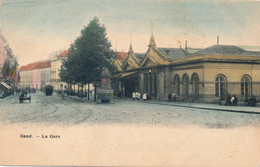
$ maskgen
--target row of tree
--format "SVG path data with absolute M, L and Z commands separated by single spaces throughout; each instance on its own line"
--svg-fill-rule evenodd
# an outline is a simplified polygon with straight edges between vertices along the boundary
M 111 64 L 114 52 L 111 49 L 111 43 L 107 37 L 106 30 L 103 24 L 100 23 L 98 18 L 94 17 L 90 22 L 87 27 L 81 30 L 81 34 L 71 45 L 69 49 L 69 54 L 68 59 L 63 61 L 61 69 L 59 75 L 62 81 L 67 83 L 70 85 L 75 84 L 82 85 L 91 84 L 95 87 L 95 96 L 96 94 L 96 86 L 100 83 L 102 71 L 105 69 L 109 69 L 109 71 L 113 71 L 113 67 Z

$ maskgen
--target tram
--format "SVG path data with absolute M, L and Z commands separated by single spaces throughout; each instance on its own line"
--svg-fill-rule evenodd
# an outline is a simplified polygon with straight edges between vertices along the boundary
M 45 95 L 47 96 L 51 96 L 53 93 L 53 86 L 49 85 L 45 87 Z

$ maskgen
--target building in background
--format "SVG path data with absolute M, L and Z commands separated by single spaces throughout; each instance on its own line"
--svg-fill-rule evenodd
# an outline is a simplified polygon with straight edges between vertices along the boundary
M 125 81 L 128 75 L 132 74 L 131 70 L 132 70 L 139 67 L 139 65 L 140 59 L 144 56 L 144 52 L 143 54 L 138 53 L 134 53 L 132 46 L 132 44 L 130 44 L 129 51 L 127 52 L 116 52 L 116 56 L 114 57 L 113 64 L 115 68 L 115 70 L 119 72 L 117 76 L 112 77 L 112 87 L 114 91 L 115 96 L 122 96 L 131 97 L 133 91 L 135 91 L 135 87 L 138 81 L 138 80 L 133 79 L 132 81 L 131 77 L 126 83 Z M 130 72 L 123 73 L 125 72 L 122 71 L 129 71 L 130 69 Z M 130 86 L 123 85 L 123 83 L 128 85 Z M 127 89 L 124 88 L 128 87 L 127 88 Z
M 116 51 L 116 59 L 122 62 L 123 62 L 127 59 L 128 55 L 128 52 L 121 51 L 121 52 Z
M 132 92 L 137 91 L 141 93 L 141 94 L 146 93 L 153 99 L 158 100 L 168 100 L 169 94 L 174 94 L 177 96 L 177 100 L 191 102 L 195 101 L 200 102 L 218 102 L 225 99 L 230 95 L 234 95 L 242 102 L 248 98 L 253 96 L 260 97 L 260 52 L 254 51 L 247 51 L 239 47 L 231 45 L 221 45 L 217 44 L 203 49 L 194 49 L 188 48 L 186 43 L 185 48 L 169 48 L 157 47 L 153 36 L 152 34 L 147 52 L 139 58 L 133 52 L 132 46 L 130 45 L 128 56 L 124 63 L 118 63 L 118 61 L 113 61 L 118 71 L 114 78 L 114 83 L 113 88 L 117 87 L 121 87 L 122 95 L 130 98 Z M 116 85 L 120 82 L 120 86 Z
M 61 81 L 59 74 L 62 67 L 62 62 L 67 60 L 70 52 L 68 51 L 70 50 L 63 50 L 65 51 L 60 51 L 55 55 L 50 57 L 51 65 L 51 77 L 50 82 L 51 80 L 51 85 L 53 86 L 55 91 L 61 91 L 66 89 L 69 90 L 76 92 L 80 92 L 81 91 L 86 92 L 87 90 L 87 85 L 81 85 L 77 84 L 73 85 L 69 85 L 66 83 Z M 124 59 L 124 55 L 120 54 L 119 56 L 122 60 Z M 92 84 L 90 84 L 90 90 L 93 90 L 94 88 Z
M 1 77 L 3 80 L 2 72 L 1 72 L 4 65 L 4 63 L 6 59 L 6 51 L 5 49 L 7 42 L 0 29 L 0 73 L 1 71 L 0 75 L 0 79 Z
M 1 25 L 0 28 L 0 90 L 1 94 L 9 95 L 15 89 L 19 80 L 19 72 L 18 67 L 19 65 L 17 59 L 13 54 L 11 49 L 8 44 L 7 41 L 2 33 L 1 29 Z
M 66 61 L 68 56 L 69 56 L 69 51 L 67 50 L 65 50 L 60 53 L 56 55 L 54 55 L 51 59 L 51 79 L 50 77 L 51 85 L 55 88 L 53 89 L 57 91 L 62 89 L 62 91 L 65 87 L 66 86 L 67 88 L 67 84 L 61 81 L 59 75 L 63 60 L 64 61 Z
M 37 90 L 43 90 L 46 85 L 50 85 L 51 65 L 51 63 L 48 59 L 47 61 L 37 62 L 26 65 L 21 67 L 20 70 L 20 74 L 21 78 L 19 86 L 19 88 L 26 88 L 28 87 L 33 88 Z

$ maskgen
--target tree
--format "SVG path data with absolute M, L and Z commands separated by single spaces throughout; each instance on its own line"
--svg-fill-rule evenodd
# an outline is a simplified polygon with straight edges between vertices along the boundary
M 67 72 L 66 74 L 76 83 L 87 84 L 93 83 L 96 91 L 96 86 L 100 83 L 102 71 L 106 68 L 108 69 L 112 69 L 111 64 L 113 56 L 113 52 L 111 49 L 111 44 L 107 37 L 106 30 L 104 25 L 100 23 L 98 18 L 94 17 L 90 22 L 87 27 L 81 30 L 81 34 L 69 48 L 70 54 L 67 61 L 63 63 L 64 68 Z M 66 73 L 61 70 L 61 78 L 66 80 L 62 74 Z

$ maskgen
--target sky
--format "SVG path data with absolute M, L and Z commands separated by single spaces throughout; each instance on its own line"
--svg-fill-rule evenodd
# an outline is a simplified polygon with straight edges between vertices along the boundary
M 164 0 L 1 0 L 0 19 L 3 34 L 7 40 L 14 53 L 19 59 L 19 64 L 24 65 L 41 60 L 48 59 L 50 54 L 56 51 L 68 49 L 75 39 L 80 35 L 80 31 L 97 15 L 101 23 L 105 25 L 107 31 L 107 35 L 112 44 L 112 49 L 119 51 L 128 51 L 130 40 L 130 33 L 134 52 L 138 53 L 144 53 L 147 51 L 153 24 L 153 32 L 156 43 L 158 47 L 169 47 L 178 48 L 185 45 L 185 40 L 188 40 L 188 47 L 199 48 L 204 48 L 216 44 L 218 34 L 220 39 L 220 44 L 227 45 L 241 45 L 260 46 L 260 1 L 212 1 L 206 0 L 202 1 Z

